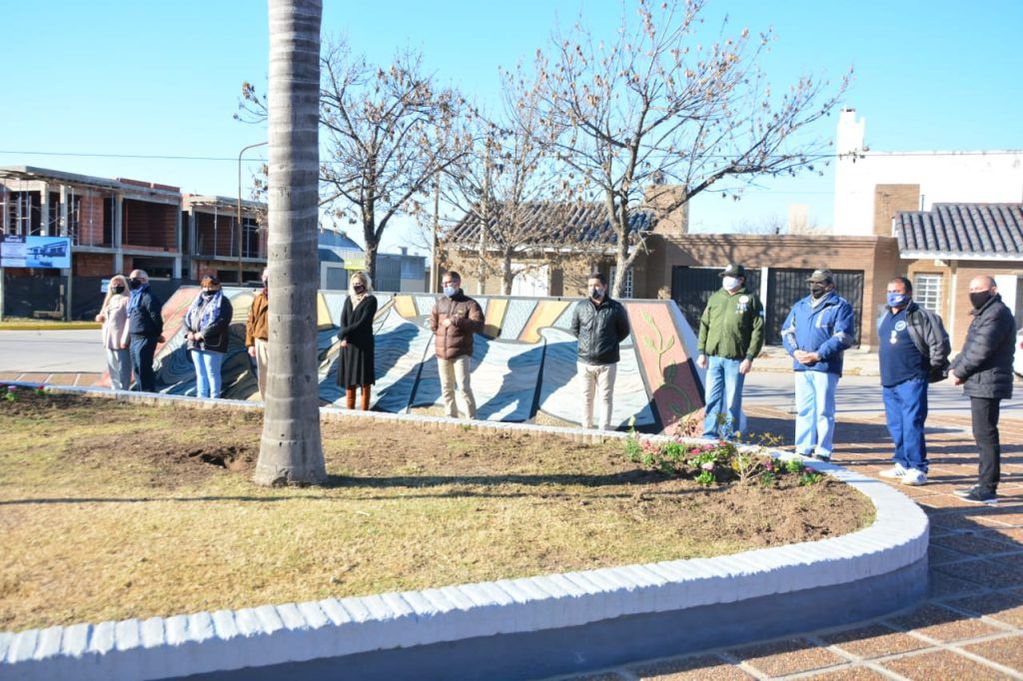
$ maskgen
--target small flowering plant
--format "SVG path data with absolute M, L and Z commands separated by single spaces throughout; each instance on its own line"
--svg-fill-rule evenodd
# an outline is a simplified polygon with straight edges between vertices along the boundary
M 785 475 L 798 475 L 800 485 L 816 484 L 825 477 L 799 460 L 778 461 L 768 453 L 766 448 L 777 444 L 777 438 L 769 435 L 761 436 L 760 443 L 755 445 L 734 441 L 695 442 L 677 434 L 666 441 L 655 441 L 640 438 L 633 427 L 625 444 L 625 452 L 630 461 L 668 476 L 692 479 L 704 486 L 732 482 L 770 486 Z
M 41 385 L 35 388 L 26 388 L 10 384 L 0 384 L 0 401 L 13 402 L 32 395 L 43 398 L 50 397 L 46 391 L 46 387 Z

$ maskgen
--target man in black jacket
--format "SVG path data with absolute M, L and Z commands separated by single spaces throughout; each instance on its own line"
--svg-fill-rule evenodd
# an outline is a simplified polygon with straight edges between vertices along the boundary
M 620 358 L 619 345 L 629 336 L 630 330 L 627 314 L 623 306 L 609 296 L 605 276 L 600 273 L 593 273 L 587 281 L 589 297 L 579 302 L 574 309 L 571 330 L 578 339 L 578 352 L 577 369 L 583 385 L 582 427 L 593 428 L 593 405 L 595 389 L 599 388 L 600 398 L 599 425 L 601 430 L 610 430 L 613 405 L 613 393 L 617 364 Z
M 979 481 L 973 488 L 954 491 L 959 496 L 969 502 L 992 504 L 997 502 L 996 492 L 1000 477 L 1000 444 L 998 428 L 1000 401 L 1012 397 L 1014 347 L 1016 330 L 1013 315 L 1002 301 L 993 277 L 983 275 L 971 279 L 969 293 L 973 318 L 962 351 L 951 364 L 955 385 L 963 385 L 965 394 L 971 398 L 971 406 L 973 431 L 979 450 Z
M 130 273 L 129 284 L 131 291 L 128 306 L 128 320 L 130 340 L 130 353 L 136 378 L 136 389 L 145 392 L 155 392 L 155 376 L 153 370 L 153 361 L 157 344 L 163 340 L 162 302 L 150 291 L 148 274 L 142 270 L 135 270 Z

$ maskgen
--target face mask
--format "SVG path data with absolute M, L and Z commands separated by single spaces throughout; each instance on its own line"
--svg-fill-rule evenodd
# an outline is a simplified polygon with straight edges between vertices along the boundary
M 979 309 L 985 305 L 992 296 L 991 291 L 981 291 L 979 292 L 973 292 L 969 293 L 969 299 L 974 309 Z
M 207 298 L 211 298 L 213 296 L 217 293 L 217 290 L 203 290 L 202 293 L 203 297 Z
M 264 288 L 268 288 L 268 281 L 269 280 L 265 279 L 261 281 Z
M 363 285 L 356 285 L 352 287 L 354 288 L 353 289 L 356 294 L 361 294 L 365 292 L 367 288 Z
M 740 286 L 740 282 L 738 278 L 734 277 L 727 276 L 723 278 L 723 286 L 726 290 L 731 291 L 737 290 Z
M 122 285 L 117 285 L 117 286 L 110 287 L 114 294 L 122 294 L 126 288 Z
M 823 297 L 827 292 L 825 285 L 821 284 L 812 284 L 810 287 L 811 294 L 815 299 L 819 299 Z
M 907 294 L 894 292 L 887 292 L 887 303 L 890 308 L 900 308 L 905 307 L 908 303 L 911 297 Z
M 604 290 L 600 287 L 592 287 L 590 291 L 591 297 L 595 299 L 601 299 L 604 295 Z
M 129 281 L 129 288 L 133 290 L 137 290 L 137 289 L 141 288 L 142 284 L 141 280 L 132 277 Z
M 452 297 L 456 294 L 458 289 L 453 286 L 444 286 L 443 291 L 444 295 L 448 297 Z

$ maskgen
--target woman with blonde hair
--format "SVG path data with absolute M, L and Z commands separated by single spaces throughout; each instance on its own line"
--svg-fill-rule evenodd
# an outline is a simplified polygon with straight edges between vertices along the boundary
M 128 321 L 127 307 L 129 300 L 127 278 L 120 274 L 112 276 L 108 284 L 107 293 L 100 312 L 94 320 L 102 323 L 102 341 L 106 354 L 108 371 L 112 389 L 117 390 L 130 390 L 132 367 L 129 348 Z
M 373 323 L 377 308 L 377 301 L 372 292 L 372 284 L 369 276 L 364 272 L 359 271 L 350 276 L 349 293 L 345 300 L 341 316 L 340 328 L 337 337 L 341 340 L 340 361 L 337 374 L 338 385 L 346 390 L 346 405 L 348 409 L 355 409 L 356 388 L 361 387 L 361 402 L 362 410 L 370 410 L 371 385 L 375 383 L 375 345 L 373 333 Z

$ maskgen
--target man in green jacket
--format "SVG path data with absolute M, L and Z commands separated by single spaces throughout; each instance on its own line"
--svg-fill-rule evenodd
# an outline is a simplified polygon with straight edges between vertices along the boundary
M 746 289 L 747 272 L 742 265 L 731 264 L 718 275 L 722 278 L 722 288 L 711 296 L 700 320 L 697 365 L 706 370 L 704 438 L 729 439 L 740 425 L 742 393 L 745 376 L 751 369 L 753 361 L 761 351 L 763 344 L 764 311 L 758 296 Z

